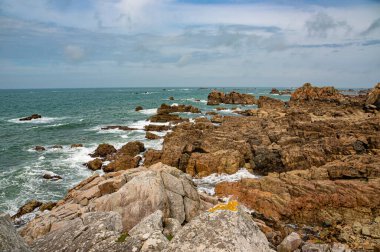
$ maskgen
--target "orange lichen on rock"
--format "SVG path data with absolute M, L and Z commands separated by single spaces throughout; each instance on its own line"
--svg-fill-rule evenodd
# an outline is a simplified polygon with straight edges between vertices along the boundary
M 208 210 L 208 212 L 214 212 L 218 210 L 226 210 L 236 212 L 238 211 L 238 207 L 239 203 L 235 200 L 234 200 L 227 203 L 221 203 L 216 205 Z

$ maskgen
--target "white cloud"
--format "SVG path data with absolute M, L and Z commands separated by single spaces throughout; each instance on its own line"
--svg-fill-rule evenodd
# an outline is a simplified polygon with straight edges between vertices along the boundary
M 83 60 L 85 56 L 85 52 L 83 48 L 79 46 L 73 45 L 68 45 L 64 47 L 64 51 L 65 55 L 69 60 L 74 61 L 79 61 Z

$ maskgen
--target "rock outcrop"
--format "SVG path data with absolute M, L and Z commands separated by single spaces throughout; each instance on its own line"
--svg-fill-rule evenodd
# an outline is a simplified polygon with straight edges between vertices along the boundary
M 321 88 L 317 87 L 313 87 L 310 83 L 306 83 L 300 88 L 299 88 L 292 93 L 290 100 L 292 102 L 305 102 L 316 101 L 323 102 L 336 103 L 340 103 L 344 101 L 344 97 L 338 90 L 333 87 L 323 87 Z
M 233 91 L 230 93 L 225 93 L 215 90 L 213 90 L 210 94 L 209 92 L 208 98 L 207 105 L 219 105 L 220 103 L 229 104 L 243 104 L 247 105 L 251 104 L 251 105 L 256 103 L 256 101 L 255 96 L 248 94 L 243 94 Z
M 9 252 L 31 252 L 31 251 L 25 242 L 20 236 L 17 232 L 13 225 L 12 221 L 9 215 L 8 214 L 0 213 L 0 251 Z
M 102 165 L 103 164 L 101 159 L 97 158 L 93 160 L 92 160 L 87 163 L 86 162 L 86 166 L 90 169 L 94 171 L 97 170 L 101 169 Z
M 24 118 L 20 118 L 19 121 L 28 121 L 36 119 L 38 119 L 42 118 L 42 116 L 38 114 L 31 114 L 33 115 Z
M 156 140 L 161 138 L 161 137 L 155 134 L 150 132 L 146 132 L 146 133 L 145 137 L 150 140 Z
M 255 224 L 250 216 L 240 209 L 234 209 L 230 210 L 217 210 L 213 212 L 206 212 L 193 219 L 193 220 L 182 228 L 169 244 L 167 248 L 163 251 L 168 252 L 173 252 L 208 251 L 212 252 L 233 251 L 241 252 L 252 251 L 265 251 L 269 252 L 274 250 L 270 249 L 269 244 L 264 234 L 260 231 L 259 227 Z
M 116 152 L 116 151 L 115 147 L 109 144 L 103 143 L 102 145 L 101 143 L 91 155 L 93 157 L 99 157 L 104 158 Z
M 366 103 L 367 107 L 369 105 L 375 106 L 379 111 L 380 109 L 380 83 L 378 83 L 369 93 L 367 97 Z
M 285 102 L 282 101 L 277 99 L 272 98 L 265 96 L 260 96 L 258 100 L 257 101 L 258 108 L 273 109 L 284 109 L 285 105 Z
M 57 203 L 57 205 L 49 212 L 44 213 L 37 217 L 29 223 L 22 229 L 21 233 L 27 242 L 31 244 L 37 239 L 45 237 L 48 235 L 54 236 L 52 233 L 58 230 L 63 230 L 71 225 L 72 221 L 86 214 L 104 212 L 116 212 L 121 216 L 122 232 L 128 232 L 137 224 L 146 217 L 158 210 L 162 211 L 163 218 L 174 218 L 181 224 L 189 221 L 199 214 L 206 204 L 199 196 L 190 176 L 181 172 L 176 168 L 159 163 L 147 168 L 144 167 L 106 174 L 103 177 L 96 174 L 85 180 L 69 191 L 65 198 Z
M 113 154 L 111 154 L 107 155 L 107 159 L 111 161 L 108 165 L 104 166 L 103 169 L 106 172 L 112 172 L 134 168 L 138 167 L 141 160 L 141 156 L 136 156 L 145 150 L 144 144 L 138 141 L 134 141 L 128 143 L 123 146 Z

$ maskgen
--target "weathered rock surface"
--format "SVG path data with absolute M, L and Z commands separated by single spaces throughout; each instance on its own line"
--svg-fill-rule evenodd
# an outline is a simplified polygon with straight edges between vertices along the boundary
M 247 94 L 243 94 L 233 91 L 230 93 L 225 93 L 215 90 L 213 90 L 210 94 L 209 92 L 208 98 L 207 105 L 219 105 L 220 103 L 229 104 L 255 104 L 256 100 L 254 96 L 252 95 Z
M 150 132 L 146 132 L 146 136 L 145 137 L 150 140 L 154 140 L 162 138 L 161 137 L 155 134 Z
M 0 251 L 9 252 L 29 252 L 31 251 L 23 239 L 19 235 L 14 227 L 10 217 L 8 214 L 0 213 Z
M 167 252 L 182 251 L 180 252 L 201 251 L 219 252 L 222 251 L 239 251 L 243 252 L 250 251 L 272 251 L 265 236 L 254 222 L 251 217 L 239 209 L 238 211 L 220 210 L 213 212 L 206 212 L 193 219 L 193 220 L 182 228 L 169 244 L 167 248 L 163 251 Z
M 109 144 L 103 143 L 102 145 L 101 143 L 91 155 L 93 157 L 100 157 L 104 158 L 108 156 L 106 155 L 110 155 L 116 152 L 116 150 L 114 146 Z
M 121 215 L 122 229 L 123 232 L 127 232 L 146 217 L 159 210 L 162 212 L 163 218 L 175 218 L 181 223 L 190 221 L 193 218 L 198 215 L 204 204 L 200 198 L 190 176 L 173 167 L 170 167 L 159 163 L 147 168 L 139 168 L 105 174 L 103 177 L 96 174 L 85 180 L 69 191 L 65 198 L 58 203 L 50 212 L 44 212 L 25 226 L 21 232 L 26 241 L 30 243 L 57 230 L 61 230 L 77 218 L 87 213 L 98 212 L 115 212 Z
M 21 206 L 16 214 L 12 216 L 12 219 L 17 218 L 18 218 L 23 215 L 31 212 L 35 209 L 41 206 L 43 203 L 34 199 L 31 200 L 27 202 L 22 206 Z
M 98 158 L 95 159 L 90 161 L 85 165 L 90 169 L 95 171 L 96 170 L 97 170 L 101 169 L 102 165 L 102 160 Z
M 376 106 L 377 109 L 380 110 L 380 83 L 378 83 L 370 92 L 367 97 L 366 104 L 367 105 L 371 105 Z
M 107 165 L 102 168 L 106 172 L 112 172 L 134 168 L 138 167 L 141 160 L 141 156 L 137 156 L 137 155 L 145 150 L 144 144 L 138 141 L 132 141 L 134 142 L 129 142 L 123 146 L 112 155 L 107 155 L 107 159 L 112 161 Z
M 277 251 L 280 252 L 291 252 L 297 249 L 301 245 L 302 241 L 301 237 L 297 234 L 297 233 L 293 232 L 285 238 L 280 244 L 277 248 Z
M 31 114 L 33 115 L 24 118 L 20 118 L 19 121 L 30 121 L 30 120 L 42 118 L 42 116 L 38 114 Z
M 284 102 L 280 100 L 265 96 L 260 96 L 258 100 L 257 101 L 258 108 L 276 109 L 283 109 L 285 106 L 285 102 Z

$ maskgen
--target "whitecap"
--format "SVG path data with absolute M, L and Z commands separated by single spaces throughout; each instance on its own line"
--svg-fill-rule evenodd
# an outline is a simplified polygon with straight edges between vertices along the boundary
M 174 106 L 179 106 L 179 104 L 177 103 L 172 103 L 174 104 L 169 105 L 173 107 Z
M 150 109 L 145 109 L 138 111 L 141 113 L 148 115 L 152 115 L 157 113 L 157 108 L 154 108 Z
M 198 179 L 193 179 L 194 182 L 197 186 L 198 191 L 203 192 L 204 192 L 210 195 L 214 195 L 215 193 L 215 185 L 221 182 L 233 182 L 241 180 L 243 178 L 259 178 L 259 176 L 253 174 L 244 168 L 240 168 L 235 174 L 227 175 L 229 174 L 216 174 L 216 173 L 209 175 L 209 176 Z
M 21 118 L 16 118 L 8 120 L 8 122 L 16 123 L 21 124 L 25 123 L 38 124 L 43 124 L 52 123 L 52 122 L 65 119 L 66 117 L 57 118 L 55 117 L 41 117 L 43 118 L 34 119 L 26 121 L 22 121 L 18 120 Z

